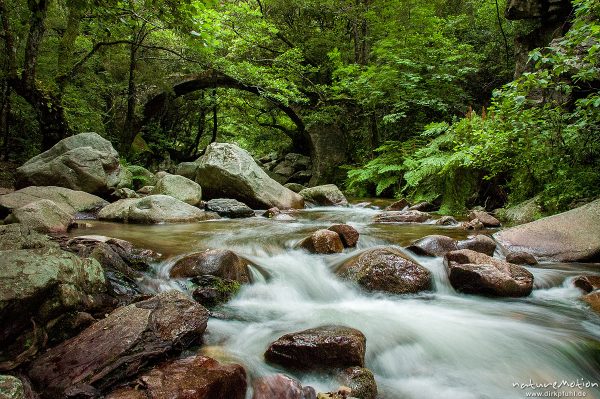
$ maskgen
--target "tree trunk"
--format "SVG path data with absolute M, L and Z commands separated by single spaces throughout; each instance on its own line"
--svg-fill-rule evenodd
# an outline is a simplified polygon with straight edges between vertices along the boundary
M 128 80 L 127 103 L 127 109 L 125 121 L 123 128 L 123 134 L 122 149 L 128 152 L 135 137 L 131 137 L 134 131 L 133 127 L 136 107 L 136 91 L 135 72 L 137 64 L 137 52 L 138 48 L 137 44 L 132 44 L 130 47 L 129 74 Z
M 204 91 L 201 91 L 201 102 L 202 102 L 197 128 L 197 133 L 194 142 L 193 146 L 188 153 L 192 157 L 194 158 L 198 156 L 198 149 L 200 142 L 205 130 L 206 120 L 206 109 L 204 106 L 204 102 L 205 96 Z
M 212 108 L 213 116 L 212 115 L 213 124 L 212 135 L 210 143 L 213 143 L 217 141 L 218 125 L 218 114 L 217 99 L 217 95 L 216 97 L 217 92 L 214 88 L 212 92 L 213 110 Z
M 7 79 L 2 79 L 0 89 L 1 90 L 0 97 L 0 135 L 3 141 L 2 152 L 2 160 L 9 160 L 10 142 L 10 123 L 11 101 L 10 97 L 11 91 Z

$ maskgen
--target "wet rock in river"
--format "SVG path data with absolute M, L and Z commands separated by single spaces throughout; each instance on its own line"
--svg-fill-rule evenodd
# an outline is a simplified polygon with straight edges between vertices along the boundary
M 343 252 L 344 246 L 339 234 L 333 231 L 321 229 L 315 232 L 310 236 L 306 238 L 299 243 L 299 247 L 304 249 L 312 253 L 321 254 L 326 254 L 339 253 Z
M 467 221 L 460 223 L 460 227 L 466 230 L 481 230 L 485 228 L 485 227 L 482 222 L 478 219 L 473 219 L 473 220 L 466 222 Z
M 396 201 L 384 209 L 387 211 L 401 211 L 410 206 L 409 202 L 404 198 L 400 199 L 401 200 Z
M 357 366 L 364 366 L 364 360 L 366 344 L 366 338 L 360 331 L 349 327 L 332 325 L 319 327 L 285 335 L 281 337 L 270 345 L 265 353 L 265 358 L 268 362 L 295 369 L 312 370 Z
M 538 263 L 534 256 L 526 252 L 522 251 L 517 251 L 513 252 L 509 252 L 506 256 L 506 261 L 510 263 L 522 265 L 534 265 L 538 264 Z
M 465 293 L 505 297 L 517 297 L 528 296 L 533 288 L 533 275 L 525 268 L 470 250 L 460 250 L 447 253 L 444 260 L 451 285 L 457 290 Z
M 193 253 L 185 256 L 176 261 L 170 272 L 170 276 L 174 278 L 189 278 L 206 275 L 210 275 L 243 283 L 248 283 L 250 280 L 250 272 L 248 268 L 248 262 L 230 250 L 216 249 Z
M 361 253 L 342 264 L 336 272 L 341 277 L 357 283 L 366 290 L 387 292 L 395 294 L 404 294 L 430 290 L 432 286 L 432 278 L 429 270 L 410 259 L 397 249 L 384 247 L 370 249 Z
M 234 296 L 238 293 L 241 287 L 240 282 L 208 275 L 193 278 L 193 283 L 197 286 L 192 293 L 192 297 L 199 303 L 206 307 L 210 308 L 229 301 Z
M 223 217 L 234 218 L 243 218 L 256 216 L 253 210 L 245 204 L 241 202 L 234 199 L 213 199 L 206 202 L 205 209 L 208 211 L 214 212 L 218 214 Z
M 473 221 L 473 220 L 477 219 L 478 220 L 486 227 L 498 227 L 502 224 L 497 219 L 488 213 L 484 211 L 480 211 L 474 210 L 469 213 L 469 220 Z
M 278 207 L 273 207 L 271 208 L 270 208 L 263 213 L 262 216 L 268 218 L 272 218 L 282 213 L 281 212 Z
M 101 209 L 98 215 L 98 219 L 118 222 L 143 224 L 195 222 L 200 221 L 218 218 L 219 216 L 211 212 L 206 212 L 184 202 L 170 196 L 162 195 L 152 195 L 138 199 L 123 199 L 109 205 Z
M 102 391 L 134 375 L 142 368 L 147 366 L 169 354 L 183 349 L 191 344 L 199 341 L 206 327 L 209 311 L 180 292 L 166 292 L 147 300 L 119 308 L 75 337 L 49 350 L 30 364 L 29 375 L 32 381 L 46 398 L 64 397 L 65 391 L 91 388 Z
M 202 199 L 202 190 L 200 185 L 194 181 L 182 176 L 167 174 L 159 179 L 154 186 L 150 194 L 155 195 L 167 195 L 194 206 L 198 205 Z
M 450 216 L 442 216 L 441 218 L 436 220 L 435 223 L 436 225 L 447 226 L 455 226 L 459 224 L 457 220 L 454 217 Z
M 349 225 L 345 224 L 338 224 L 331 226 L 328 230 L 335 232 L 339 235 L 345 248 L 349 248 L 352 247 L 356 247 L 359 238 L 359 234 L 357 230 L 353 227 Z
M 319 206 L 347 206 L 348 204 L 346 197 L 336 185 L 331 184 L 330 184 L 306 188 L 299 192 L 299 193 L 308 204 Z
M 491 256 L 494 254 L 496 247 L 496 243 L 491 237 L 481 234 L 473 236 L 469 236 L 467 239 L 459 241 L 457 244 L 458 249 L 467 249 L 482 253 Z
M 427 213 L 418 211 L 392 211 L 383 213 L 376 216 L 374 220 L 375 223 L 423 223 L 429 220 L 431 216 Z
M 423 202 L 419 203 L 409 207 L 408 209 L 412 211 L 431 212 L 436 210 L 437 208 L 435 205 L 428 202 Z
M 351 367 L 340 371 L 337 376 L 338 381 L 344 386 L 350 388 L 350 395 L 358 399 L 376 399 L 378 391 L 376 382 L 373 373 L 368 369 L 360 367 Z
M 574 286 L 581 289 L 586 292 L 591 292 L 600 289 L 600 276 L 596 275 L 583 275 L 574 278 L 573 283 Z
M 600 199 L 588 204 L 566 212 L 537 220 L 533 222 L 511 228 L 495 233 L 494 237 L 498 242 L 505 252 L 514 251 L 524 251 L 534 255 L 537 259 L 552 260 L 563 262 L 592 261 L 600 260 L 600 204 Z
M 457 245 L 457 241 L 449 237 L 441 235 L 429 235 L 413 242 L 407 249 L 419 255 L 430 256 L 442 256 L 451 251 L 458 249 Z
M 588 304 L 594 311 L 600 313 L 600 291 L 594 291 L 582 297 L 582 300 Z
M 106 399 L 158 398 L 181 399 L 245 399 L 247 386 L 245 369 L 239 364 L 222 364 L 213 359 L 202 356 L 194 356 L 166 362 L 144 373 L 129 387 L 118 389 L 107 395 Z
M 316 399 L 316 391 L 310 386 L 303 387 L 299 381 L 282 374 L 272 375 L 258 378 L 254 380 L 252 385 L 253 389 L 253 394 L 252 399 Z
M 234 198 L 256 209 L 275 207 L 282 209 L 297 208 L 304 208 L 304 201 L 301 196 L 288 189 L 269 177 L 246 151 L 233 144 L 221 143 L 213 143 L 208 146 L 205 154 L 199 159 L 196 180 L 202 187 L 206 198 Z

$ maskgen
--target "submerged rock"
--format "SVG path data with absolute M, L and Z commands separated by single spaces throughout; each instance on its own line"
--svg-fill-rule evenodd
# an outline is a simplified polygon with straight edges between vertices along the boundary
M 146 224 L 194 222 L 218 218 L 218 215 L 210 212 L 206 212 L 170 196 L 162 195 L 153 195 L 138 199 L 124 199 L 108 205 L 100 210 L 98 217 L 101 220 L 106 220 L 118 222 Z
M 316 391 L 310 386 L 303 387 L 299 381 L 282 374 L 277 374 L 259 378 L 253 381 L 253 394 L 252 399 L 316 399 Z
M 497 232 L 493 235 L 505 252 L 523 251 L 531 254 L 538 259 L 553 260 L 561 262 L 594 261 L 600 260 L 600 204 L 600 199 L 583 206 L 560 214 L 540 219 L 536 221 Z
M 392 211 L 383 213 L 376 216 L 374 220 L 375 223 L 424 223 L 430 219 L 430 214 L 418 211 L 409 211 Z
M 398 294 L 416 293 L 421 291 L 430 290 L 432 286 L 431 275 L 429 270 L 409 259 L 403 253 L 392 247 L 375 248 L 365 251 L 342 264 L 336 272 L 341 277 L 357 283 L 362 287 L 370 291 L 380 291 Z
M 215 212 L 223 217 L 234 218 L 243 218 L 256 216 L 255 215 L 254 211 L 245 204 L 234 199 L 213 199 L 206 202 L 205 209 L 208 211 Z
M 134 375 L 142 368 L 147 366 L 169 354 L 183 349 L 200 339 L 206 327 L 208 316 L 207 310 L 180 292 L 169 292 L 160 294 L 153 298 L 117 309 L 105 318 L 85 330 L 79 335 L 49 350 L 34 361 L 29 369 L 29 376 L 46 398 L 63 397 L 66 390 L 77 390 L 94 389 L 102 391 Z
M 330 184 L 303 189 L 299 193 L 307 203 L 319 206 L 347 206 L 348 203 L 346 198 L 336 185 Z
M 250 280 L 250 272 L 248 266 L 248 262 L 232 251 L 220 249 L 213 249 L 205 251 L 189 254 L 179 259 L 170 270 L 170 276 L 174 278 L 190 278 L 205 275 L 210 275 L 221 278 L 236 281 L 240 283 L 248 283 Z
M 239 364 L 221 364 L 216 360 L 202 356 L 193 356 L 163 363 L 143 374 L 128 387 L 118 389 L 107 395 L 106 399 L 160 398 L 171 399 L 245 399 L 247 386 L 245 369 Z
M 464 293 L 506 297 L 517 297 L 528 296 L 533 288 L 533 275 L 525 268 L 470 250 L 458 250 L 446 254 L 444 261 L 447 269 L 450 282 L 455 289 Z
M 359 238 L 359 234 L 357 230 L 353 227 L 349 225 L 345 224 L 337 224 L 337 225 L 330 226 L 328 230 L 335 232 L 339 235 L 345 248 L 349 248 L 352 247 L 356 247 Z
M 199 184 L 185 177 L 177 175 L 166 174 L 166 175 L 159 179 L 152 190 L 151 195 L 161 194 L 162 195 L 167 195 L 194 206 L 198 205 L 202 199 L 202 190 Z
M 312 253 L 321 254 L 326 254 L 339 253 L 343 252 L 344 246 L 339 234 L 333 231 L 323 229 L 315 232 L 310 236 L 301 241 L 298 246 Z
M 17 169 L 16 182 L 16 188 L 22 188 L 28 186 L 59 186 L 95 194 L 106 195 L 115 188 L 119 188 L 122 177 L 122 171 L 119 161 L 119 157 L 117 152 L 109 141 L 94 133 L 83 133 L 63 139 L 50 149 L 34 157 Z
M 49 200 L 56 204 L 61 210 L 72 216 L 79 212 L 90 212 L 95 211 L 107 205 L 109 203 L 101 198 L 91 194 L 81 191 L 77 191 L 62 187 L 52 186 L 32 186 L 4 195 L 0 195 L 0 216 L 3 217 L 14 210 L 22 207 L 32 202 L 44 199 Z
M 73 216 L 65 212 L 52 201 L 46 199 L 42 199 L 30 203 L 20 208 L 15 209 L 11 215 L 6 219 L 12 222 L 20 223 L 28 228 L 41 233 L 65 233 L 73 222 Z
M 265 359 L 269 362 L 295 369 L 313 370 L 357 366 L 363 366 L 366 346 L 366 338 L 360 331 L 349 327 L 332 325 L 319 327 L 285 335 L 281 337 L 270 345 L 265 353 Z
M 206 153 L 198 160 L 198 166 L 196 180 L 202 187 L 207 199 L 220 198 L 234 198 L 256 209 L 275 207 L 282 209 L 297 208 L 303 208 L 304 204 L 302 197 L 273 180 L 257 165 L 252 157 L 244 150 L 232 144 L 222 143 L 213 143 L 208 146 Z

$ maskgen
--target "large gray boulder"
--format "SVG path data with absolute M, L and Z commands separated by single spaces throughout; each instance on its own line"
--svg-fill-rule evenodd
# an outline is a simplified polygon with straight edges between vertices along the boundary
M 198 205 L 202 199 L 202 190 L 199 184 L 183 176 L 167 174 L 159 179 L 150 194 L 158 194 L 167 195 L 194 206 Z
M 80 391 L 93 392 L 97 398 L 100 392 L 127 378 L 137 374 L 139 370 L 200 340 L 206 328 L 209 312 L 182 293 L 172 291 L 160 294 L 150 299 L 119 308 L 102 320 L 92 325 L 77 336 L 54 347 L 35 360 L 29 368 L 29 377 L 42 392 L 45 398 L 61 398 L 67 396 L 65 391 L 75 392 Z
M 11 222 L 21 223 L 25 226 L 40 233 L 66 233 L 73 221 L 73 217 L 61 209 L 52 201 L 46 199 L 42 199 L 28 204 L 15 210 L 7 219 Z
M 97 261 L 92 259 L 83 259 L 73 254 L 53 248 L 10 250 L 2 251 L 0 259 L 0 352 L 9 351 L 17 338 L 25 336 L 26 331 L 36 330 L 32 321 L 42 325 L 54 318 L 67 312 L 86 310 L 98 305 L 97 294 L 106 291 L 106 283 L 103 269 Z M 35 338 L 31 342 L 17 342 L 18 345 L 36 345 Z
M 97 196 L 81 191 L 77 191 L 62 187 L 52 186 L 31 186 L 8 194 L 0 196 L 0 217 L 5 216 L 10 213 L 15 209 L 20 208 L 30 203 L 43 199 L 50 200 L 65 212 L 73 216 L 79 212 L 84 212 L 93 211 L 106 206 L 108 202 Z
M 17 169 L 16 180 L 16 187 L 20 188 L 28 186 L 43 186 L 54 185 L 101 195 L 107 195 L 113 188 L 118 188 L 123 177 L 123 172 L 120 166 L 118 154 L 109 141 L 94 133 L 83 133 L 63 139 L 48 150 L 31 159 Z
M 184 202 L 170 196 L 164 195 L 153 195 L 142 198 L 130 199 L 122 199 L 103 208 L 98 214 L 98 219 L 126 223 L 150 224 L 165 223 L 176 223 L 193 222 L 219 218 L 219 216 L 211 212 L 206 212 Z
M 196 181 L 202 186 L 204 195 L 207 199 L 222 198 L 234 198 L 253 208 L 266 208 L 277 207 L 281 209 L 298 208 L 303 208 L 304 202 L 302 197 L 288 189 L 269 177 L 246 151 L 233 144 L 223 143 L 211 143 L 204 154 L 198 161 L 199 165 L 197 170 Z
M 513 252 L 522 251 L 532 254 L 538 259 L 559 261 L 563 262 L 594 261 L 600 260 L 600 199 L 569 211 L 495 233 L 493 236 L 505 252 Z

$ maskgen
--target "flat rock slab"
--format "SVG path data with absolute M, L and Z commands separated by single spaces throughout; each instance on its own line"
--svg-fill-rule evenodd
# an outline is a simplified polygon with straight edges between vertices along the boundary
M 245 399 L 247 387 L 245 368 L 237 364 L 221 364 L 215 360 L 204 356 L 193 356 L 164 363 L 143 374 L 134 382 L 135 388 L 128 387 L 119 389 L 106 396 L 106 399 L 160 398 L 178 399 Z
M 217 214 L 206 212 L 184 202 L 170 196 L 162 195 L 153 195 L 142 198 L 136 199 L 122 199 L 105 207 L 99 212 L 98 217 L 101 220 L 105 220 L 128 223 L 148 224 L 167 223 L 187 223 L 220 218 Z
M 213 199 L 206 202 L 205 209 L 208 211 L 214 212 L 224 217 L 233 218 L 243 218 L 256 216 L 253 210 L 245 204 L 241 202 L 234 199 Z
M 106 206 L 108 202 L 97 196 L 81 191 L 72 190 L 68 188 L 53 186 L 31 186 L 8 194 L 0 196 L 0 216 L 12 212 L 14 209 L 22 207 L 30 203 L 43 199 L 50 200 L 66 213 L 73 215 L 79 212 L 84 212 L 93 211 Z
M 356 366 L 364 366 L 364 359 L 366 347 L 366 338 L 360 331 L 349 327 L 332 325 L 319 327 L 285 335 L 281 337 L 270 345 L 265 353 L 265 358 L 268 362 L 278 364 L 288 368 L 309 370 L 314 369 L 329 369 Z
M 45 397 L 52 398 L 61 397 L 67 389 L 82 389 L 92 387 L 101 391 L 136 374 L 142 368 L 172 352 L 183 349 L 193 343 L 199 341 L 206 327 L 209 314 L 206 309 L 179 292 L 166 292 L 147 300 L 117 309 L 106 318 L 94 324 L 79 335 L 52 348 L 33 362 L 29 370 L 29 376 L 37 387 L 43 390 Z
M 575 262 L 596 261 L 600 260 L 600 199 L 572 210 L 498 232 L 493 236 L 506 252 L 514 252 L 523 251 L 531 254 L 538 259 L 565 262 Z
M 460 292 L 490 296 L 509 297 L 519 297 L 528 296 L 533 288 L 533 275 L 523 267 L 490 257 L 484 254 L 469 250 L 460 250 L 447 253 L 444 259 L 451 285 Z
M 408 210 L 406 211 L 389 211 L 376 216 L 374 219 L 374 223 L 422 223 L 426 222 L 430 219 L 430 215 L 427 213 L 415 210 Z

